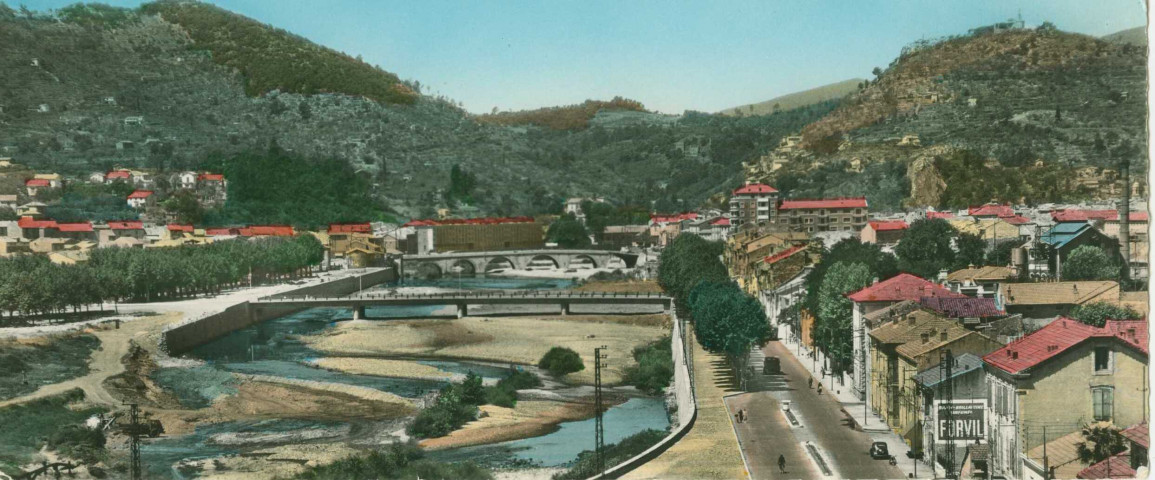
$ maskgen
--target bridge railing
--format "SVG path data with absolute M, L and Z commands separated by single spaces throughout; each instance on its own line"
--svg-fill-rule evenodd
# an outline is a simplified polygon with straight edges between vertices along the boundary
M 354 296 L 320 295 L 280 295 L 275 298 L 269 297 L 260 297 L 257 302 L 327 301 L 332 300 L 371 300 L 410 299 L 414 300 L 435 299 L 449 299 L 453 300 L 491 298 L 644 298 L 663 299 L 667 298 L 664 294 L 647 292 L 595 292 L 573 291 L 527 291 L 512 292 L 448 292 L 409 294 L 369 294 Z

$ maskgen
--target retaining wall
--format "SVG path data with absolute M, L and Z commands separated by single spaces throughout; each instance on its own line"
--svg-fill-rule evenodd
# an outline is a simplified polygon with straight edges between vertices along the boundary
M 219 312 L 173 326 L 162 332 L 161 343 L 163 349 L 170 355 L 176 356 L 229 333 L 264 321 L 293 313 L 303 308 L 263 306 L 258 310 L 254 310 L 247 301 L 226 308 Z M 387 268 L 360 275 L 355 275 L 328 282 L 295 289 L 270 296 L 275 298 L 294 295 L 331 296 L 349 295 L 359 290 L 397 279 L 396 271 L 391 268 Z
M 670 434 L 657 443 L 641 453 L 625 461 L 606 470 L 604 474 L 591 477 L 590 480 L 612 479 L 617 478 L 632 471 L 663 453 L 689 432 L 697 418 L 697 403 L 692 380 L 692 348 L 685 344 L 687 337 L 683 331 L 683 326 L 674 313 L 671 313 L 674 325 L 671 338 L 671 347 L 674 364 L 674 392 L 677 409 L 675 420 L 677 424 Z

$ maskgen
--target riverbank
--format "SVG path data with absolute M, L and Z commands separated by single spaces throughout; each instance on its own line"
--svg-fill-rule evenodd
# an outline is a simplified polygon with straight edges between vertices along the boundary
M 321 333 L 302 337 L 302 341 L 312 349 L 333 356 L 378 357 L 385 358 L 402 356 L 476 360 L 534 366 L 552 346 L 570 347 L 580 354 L 585 365 L 592 367 L 594 348 L 605 346 L 611 356 L 603 373 L 603 382 L 613 385 L 621 382 L 624 369 L 634 363 L 631 354 L 634 348 L 650 343 L 668 334 L 670 318 L 665 315 L 571 315 L 532 317 L 470 317 L 454 320 L 347 321 Z M 573 384 L 592 384 L 594 379 L 593 368 L 587 368 L 559 379 Z

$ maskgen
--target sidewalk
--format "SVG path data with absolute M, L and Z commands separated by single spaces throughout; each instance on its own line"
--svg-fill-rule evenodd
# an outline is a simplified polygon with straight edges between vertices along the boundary
M 815 351 L 812 359 L 810 349 L 794 341 L 786 327 L 779 327 L 779 341 L 790 353 L 794 355 L 815 380 L 823 385 L 824 393 L 828 393 L 839 402 L 847 413 L 874 442 L 886 442 L 890 454 L 897 458 L 898 466 L 908 477 L 928 479 L 945 477 L 945 471 L 937 466 L 933 472 L 930 465 L 925 462 L 918 462 L 916 477 L 914 461 L 906 455 L 911 449 L 900 436 L 889 428 L 881 417 L 868 409 L 865 402 L 859 399 L 853 389 L 848 375 L 845 376 L 845 385 L 839 385 L 838 378 L 828 375 L 824 379 L 821 372 L 826 359 L 821 351 Z

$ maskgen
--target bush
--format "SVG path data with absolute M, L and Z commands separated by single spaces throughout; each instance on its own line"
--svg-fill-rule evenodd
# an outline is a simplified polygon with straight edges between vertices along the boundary
M 442 437 L 459 428 L 466 423 L 477 418 L 478 410 L 477 404 L 464 403 L 460 385 L 448 385 L 440 391 L 435 404 L 421 411 L 407 428 L 409 435 L 422 438 Z
M 647 345 L 633 349 L 633 357 L 638 363 L 626 368 L 624 374 L 624 382 L 650 395 L 660 394 L 672 382 L 674 371 L 670 336 Z
M 50 449 L 55 450 L 67 457 L 87 462 L 95 462 L 103 455 L 106 441 L 103 431 L 91 429 L 76 425 L 66 425 L 56 430 L 49 438 L 47 444 Z
M 470 370 L 460 388 L 461 399 L 463 403 L 474 405 L 480 405 L 486 403 L 486 394 L 482 382 L 482 378 Z
M 546 353 L 538 363 L 538 367 L 549 371 L 552 376 L 561 376 L 585 369 L 584 364 L 579 354 L 571 349 L 563 347 L 553 347 Z
M 1138 320 L 1143 318 L 1141 314 L 1129 306 L 1113 304 L 1105 301 L 1100 301 L 1078 306 L 1071 311 L 1071 317 L 1080 322 L 1089 325 L 1097 327 L 1103 327 L 1107 320 Z
M 527 371 L 516 369 L 511 369 L 510 375 L 500 380 L 497 385 L 500 388 L 505 388 L 513 390 L 517 390 L 540 387 L 542 383 L 538 377 L 532 373 Z
M 607 468 L 633 457 L 649 448 L 666 436 L 667 432 L 651 429 L 647 429 L 622 439 L 619 443 L 607 445 L 605 449 L 605 461 Z M 598 474 L 595 452 L 587 450 L 580 453 L 577 459 L 569 470 L 552 476 L 553 480 L 579 480 L 589 478 Z
M 412 442 L 408 443 L 394 443 L 385 451 L 376 451 L 364 456 L 351 456 L 326 465 L 311 467 L 295 477 L 301 479 L 356 480 L 370 478 L 385 480 L 423 478 L 441 479 L 486 480 L 492 479 L 492 474 L 485 469 L 471 462 L 459 463 L 443 463 L 424 458 L 424 452 Z
M 487 404 L 508 408 L 512 408 L 516 405 L 517 397 L 516 390 L 498 387 L 490 387 L 485 389 L 485 400 Z

